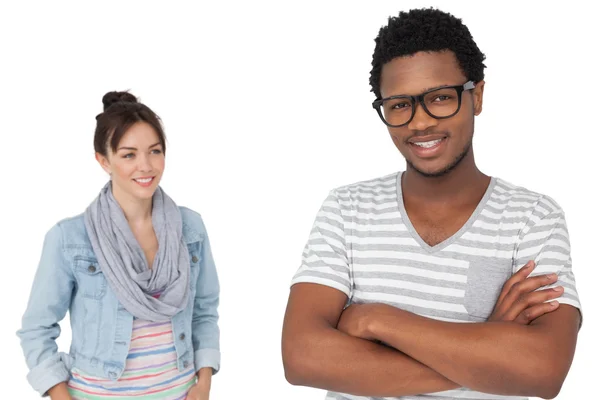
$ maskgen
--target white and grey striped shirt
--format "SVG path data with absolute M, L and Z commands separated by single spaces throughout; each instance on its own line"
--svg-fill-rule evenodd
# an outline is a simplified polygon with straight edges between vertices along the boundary
M 569 236 L 562 209 L 549 197 L 518 187 L 498 178 L 492 178 L 486 193 L 470 218 L 461 229 L 449 238 L 433 247 L 422 240 L 410 222 L 403 204 L 400 181 L 401 172 L 380 178 L 342 187 L 331 191 L 318 213 L 303 254 L 301 266 L 294 277 L 292 283 L 309 282 L 325 285 L 340 290 L 349 297 L 349 302 L 364 303 L 373 302 L 386 303 L 423 316 L 453 322 L 483 322 L 489 317 L 503 285 L 510 276 L 531 259 L 537 264 L 531 276 L 555 272 L 559 277 L 557 284 L 565 288 L 564 295 L 557 301 L 580 308 L 579 300 L 571 267 Z M 396 398 L 404 400 L 411 399 L 441 400 L 458 399 L 520 399 L 524 398 L 485 394 L 462 388 L 457 390 Z M 329 392 L 326 399 L 347 400 L 366 400 L 370 398 Z

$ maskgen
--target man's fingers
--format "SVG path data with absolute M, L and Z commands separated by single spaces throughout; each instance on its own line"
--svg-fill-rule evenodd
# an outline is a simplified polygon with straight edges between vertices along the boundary
M 496 304 L 499 305 L 503 301 L 505 297 L 514 285 L 519 282 L 524 281 L 529 275 L 532 271 L 535 264 L 531 259 L 518 271 L 514 274 L 506 281 L 500 294 Z
M 538 291 L 534 291 L 526 293 L 513 302 L 508 310 L 504 314 L 503 320 L 508 321 L 512 321 L 517 319 L 520 314 L 537 305 L 544 304 L 548 301 L 560 297 L 564 292 L 564 288 L 559 286 L 560 287 L 546 289 Z
M 543 315 L 551 312 L 557 309 L 559 304 L 558 301 L 552 301 L 547 303 L 537 304 L 524 310 L 515 320 L 515 322 L 526 325 L 537 318 Z
M 557 274 L 553 273 L 548 274 L 529 277 L 523 281 L 518 283 L 514 285 L 512 289 L 515 293 L 524 294 L 532 292 L 545 286 L 553 284 L 557 282 L 558 278 Z
M 543 275 L 539 275 L 534 277 L 530 277 L 522 281 L 515 283 L 511 288 L 505 297 L 504 301 L 511 305 L 518 301 L 522 299 L 523 296 L 538 289 L 551 284 L 555 283 L 558 279 L 557 275 L 552 273 L 552 274 Z

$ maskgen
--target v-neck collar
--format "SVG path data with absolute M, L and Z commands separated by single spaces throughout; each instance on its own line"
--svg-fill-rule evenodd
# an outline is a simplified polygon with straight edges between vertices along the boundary
M 473 224 L 477 219 L 486 205 L 492 193 L 497 181 L 495 177 L 491 177 L 490 182 L 487 189 L 479 203 L 467 221 L 458 231 L 448 238 L 434 246 L 431 246 L 423 240 L 414 227 L 408 215 L 404 205 L 402 187 L 402 176 L 404 172 L 399 172 L 397 178 L 397 198 L 398 206 L 402 219 L 408 230 L 423 250 L 429 253 L 433 253 L 442 250 L 453 243 L 465 233 Z

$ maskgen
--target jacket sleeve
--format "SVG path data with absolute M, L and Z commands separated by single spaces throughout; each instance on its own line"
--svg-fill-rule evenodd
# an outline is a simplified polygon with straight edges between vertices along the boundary
M 61 331 L 59 323 L 64 317 L 70 305 L 73 291 L 75 285 L 72 269 L 64 257 L 62 232 L 59 225 L 55 225 L 46 235 L 40 260 L 31 290 L 27 308 L 22 319 L 22 328 L 16 333 L 19 337 L 29 371 L 27 378 L 31 386 L 43 396 L 47 396 L 47 391 L 57 384 L 68 380 L 70 374 L 65 362 L 66 355 L 58 352 L 56 341 Z
M 203 224 L 201 221 L 204 232 L 204 238 L 201 244 L 200 255 L 200 267 L 197 279 L 192 320 L 192 340 L 194 351 L 194 361 L 196 371 L 205 367 L 213 367 L 213 373 L 217 373 L 220 368 L 220 332 L 218 324 L 218 311 L 220 287 L 215 265 L 211 251 L 209 239 Z

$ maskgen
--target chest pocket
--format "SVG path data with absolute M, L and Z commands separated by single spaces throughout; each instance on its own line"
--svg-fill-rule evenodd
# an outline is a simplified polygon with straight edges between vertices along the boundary
M 107 286 L 107 282 L 99 266 L 98 261 L 90 257 L 82 258 L 75 258 L 74 262 L 75 266 L 75 275 L 78 282 L 78 292 L 84 297 L 94 299 L 101 299 L 106 294 Z
M 512 260 L 502 260 L 490 258 L 484 258 L 470 263 L 467 276 L 467 287 L 465 293 L 464 305 L 468 313 L 476 321 L 487 320 L 493 311 L 495 305 L 503 286 L 512 274 Z

